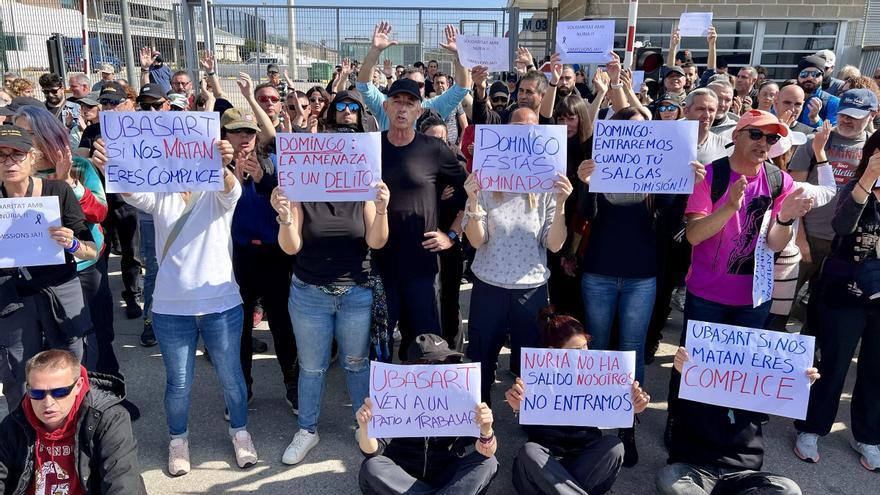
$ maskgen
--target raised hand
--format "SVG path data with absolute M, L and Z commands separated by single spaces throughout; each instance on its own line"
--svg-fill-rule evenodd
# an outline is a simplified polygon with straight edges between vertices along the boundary
M 151 66 L 156 57 L 160 55 L 160 52 L 155 51 L 154 47 L 149 47 L 145 46 L 140 49 L 139 54 L 139 58 L 140 64 L 142 68 L 147 68 Z
M 811 122 L 818 122 L 819 118 L 819 114 L 823 106 L 822 100 L 817 97 L 812 97 L 807 104 L 808 114 Z
M 467 178 L 464 184 L 464 188 L 469 200 L 476 200 L 481 187 L 476 173 L 472 172 Z
M 390 23 L 386 21 L 382 21 L 375 26 L 373 35 L 371 41 L 371 48 L 382 51 L 389 47 L 397 44 L 397 41 L 391 39 L 390 34 L 392 30 L 392 27 Z
M 527 48 L 522 46 L 518 46 L 517 52 L 517 56 L 514 62 L 518 65 L 522 64 L 526 68 L 534 64 L 534 59 L 531 53 Z
M 676 27 L 671 36 L 670 48 L 674 51 L 680 44 L 681 42 L 680 30 Z
M 815 155 L 819 155 L 823 153 L 833 127 L 829 121 L 825 120 L 822 126 L 820 126 L 814 134 L 814 138 L 812 144 L 812 149 Z
M 607 72 L 601 69 L 597 68 L 593 76 L 592 81 L 593 86 L 594 90 L 597 94 L 602 93 L 607 93 L 609 87 L 610 81 L 610 77 Z
M 566 201 L 573 191 L 573 187 L 570 181 L 567 176 L 561 173 L 557 173 L 557 180 L 554 185 L 557 192 L 557 205 L 560 205 Z
M 800 187 L 785 197 L 782 204 L 778 217 L 781 221 L 786 222 L 792 219 L 800 218 L 810 211 L 813 203 L 812 198 L 804 194 L 804 188 Z
M 392 62 L 391 60 L 386 58 L 383 63 L 383 72 L 386 77 L 387 78 L 391 78 L 393 75 L 393 69 Z
M 578 178 L 585 184 L 589 184 L 591 176 L 595 170 L 595 162 L 591 158 L 586 160 L 582 161 L 578 168 L 577 173 Z
M 239 78 L 235 81 L 240 90 L 242 95 L 246 98 L 253 97 L 253 83 L 251 77 L 248 73 L 243 72 L 239 72 Z
M 456 41 L 456 37 L 458 33 L 456 28 L 453 25 L 449 24 L 445 27 L 444 31 L 446 39 L 446 43 L 440 43 L 440 47 L 454 54 L 458 54 L 458 50 Z
M 551 84 L 555 86 L 559 82 L 563 68 L 563 64 L 561 62 L 561 57 L 558 53 L 554 53 L 551 57 L 550 61 L 551 67 Z
M 390 199 L 390 191 L 387 185 L 384 182 L 380 181 L 376 184 L 377 192 L 377 196 L 374 201 L 376 209 L 377 214 L 383 215 L 387 213 L 387 210 Z
M 471 69 L 471 75 L 475 86 L 485 87 L 489 75 L 489 71 L 487 67 L 483 66 L 476 66 Z
M 215 71 L 215 58 L 213 53 L 209 50 L 205 50 L 202 56 L 199 60 L 200 65 L 206 72 L 211 73 Z
M 218 140 L 217 143 L 217 148 L 220 152 L 222 164 L 225 166 L 230 164 L 233 160 L 234 156 L 234 150 L 230 142 L 226 140 Z
M 729 187 L 728 194 L 728 199 L 727 203 L 728 207 L 734 211 L 738 211 L 742 208 L 744 199 L 744 192 L 748 183 L 745 176 L 740 176 L 740 178 Z
M 618 83 L 620 78 L 621 68 L 621 62 L 619 56 L 615 52 L 611 51 L 610 54 L 610 59 L 606 65 L 606 69 L 612 83 Z
M 707 41 L 709 45 L 713 45 L 716 43 L 717 39 L 717 32 L 714 26 L 711 26 L 708 28 Z

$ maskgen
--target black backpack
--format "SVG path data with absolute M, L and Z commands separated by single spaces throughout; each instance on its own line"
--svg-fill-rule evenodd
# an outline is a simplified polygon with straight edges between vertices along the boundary
M 730 173 L 730 168 L 729 157 L 724 157 L 711 163 L 712 169 L 711 200 L 714 205 L 725 193 L 729 187 Z M 772 197 L 771 206 L 774 201 L 781 196 L 783 187 L 783 180 L 782 171 L 776 166 L 769 162 L 763 164 L 770 188 Z

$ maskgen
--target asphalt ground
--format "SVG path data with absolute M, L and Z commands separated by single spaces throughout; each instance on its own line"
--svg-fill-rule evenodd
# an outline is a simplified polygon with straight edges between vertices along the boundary
M 297 429 L 296 419 L 284 399 L 284 388 L 272 347 L 272 339 L 264 322 L 255 332 L 256 337 L 269 344 L 269 351 L 255 356 L 253 368 L 255 398 L 249 408 L 249 427 L 260 457 L 258 465 L 244 471 L 237 467 L 223 417 L 224 405 L 221 390 L 210 363 L 202 357 L 197 358 L 196 377 L 192 393 L 190 419 L 191 473 L 174 479 L 165 473 L 168 436 L 162 402 L 165 378 L 159 347 L 144 348 L 139 345 L 142 320 L 126 320 L 121 299 L 115 312 L 116 351 L 126 377 L 128 398 L 140 408 L 141 418 L 134 425 L 143 476 L 150 494 L 213 494 L 253 492 L 263 494 L 358 494 L 357 474 L 362 458 L 354 438 L 354 425 L 342 368 L 335 363 L 328 372 L 319 426 L 320 442 L 301 464 L 292 467 L 281 464 L 281 455 Z M 801 461 L 792 453 L 795 433 L 790 419 L 775 417 L 764 428 L 766 451 L 764 469 L 795 479 L 805 494 L 877 495 L 880 491 L 880 474 L 866 471 L 849 445 L 850 404 L 856 369 L 852 365 L 832 433 L 820 441 L 821 463 L 812 465 Z M 681 326 L 681 314 L 673 309 L 656 362 L 646 368 L 646 387 L 653 399 L 636 431 L 640 460 L 636 467 L 622 470 L 612 492 L 616 494 L 655 494 L 655 475 L 667 460 L 662 438 L 666 415 L 667 387 L 675 345 Z M 513 377 L 507 371 L 508 350 L 504 349 L 499 368 L 500 383 L 496 383 L 493 396 L 501 468 L 490 489 L 489 494 L 512 494 L 511 467 L 515 454 L 526 439 L 502 398 Z M 121 291 L 118 256 L 111 258 L 111 289 L 117 298 Z M 462 311 L 466 320 L 470 292 L 468 286 L 462 287 Z M 0 401 L 0 416 L 5 415 L 5 401 Z

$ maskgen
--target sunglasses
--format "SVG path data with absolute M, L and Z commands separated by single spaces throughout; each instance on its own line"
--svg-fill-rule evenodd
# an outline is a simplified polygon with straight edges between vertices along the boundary
M 46 398 L 47 394 L 56 399 L 60 399 L 68 396 L 76 386 L 79 380 L 66 387 L 57 388 L 45 390 L 43 389 L 33 389 L 27 386 L 27 392 L 30 398 L 34 400 L 42 400 Z
M 355 102 L 351 102 L 347 103 L 343 102 L 338 102 L 335 106 L 337 112 L 343 112 L 347 108 L 352 112 L 358 112 L 360 108 L 359 104 Z
M 492 97 L 491 100 L 494 103 L 506 103 L 509 99 L 508 97 L 500 96 L 498 97 Z
M 288 110 L 291 111 L 296 111 L 297 107 L 297 105 L 288 105 Z M 299 107 L 303 110 L 305 110 L 309 109 L 309 105 L 307 104 L 306 105 L 302 105 Z
M 824 74 L 820 71 L 816 70 L 804 70 L 799 73 L 799 77 L 802 78 L 817 78 L 823 75 Z
M 252 129 L 242 128 L 243 129 L 239 129 L 227 130 L 226 133 L 229 134 L 241 134 L 254 135 L 258 132 Z
M 752 128 L 746 130 L 750 139 L 754 141 L 759 141 L 763 138 L 765 139 L 767 144 L 771 146 L 775 144 L 780 140 L 781 136 L 777 134 L 765 134 L 759 129 Z
M 662 105 L 657 107 L 660 112 L 666 112 L 675 111 L 679 109 L 679 107 L 672 105 Z
M 54 94 L 63 91 L 63 89 L 61 88 L 48 88 L 42 90 L 43 94 Z
M 123 100 L 116 100 L 102 99 L 98 102 L 103 106 L 115 106 L 119 105 L 122 101 Z
M 144 111 L 156 110 L 157 111 L 161 110 L 165 102 L 157 102 L 149 103 L 143 102 L 139 103 L 140 109 Z
M 260 103 L 266 103 L 270 102 L 274 104 L 280 101 L 280 97 L 272 96 L 262 95 L 257 98 Z
M 312 103 L 322 103 L 326 102 L 326 99 L 321 97 L 317 97 L 313 98 L 309 98 L 309 102 Z

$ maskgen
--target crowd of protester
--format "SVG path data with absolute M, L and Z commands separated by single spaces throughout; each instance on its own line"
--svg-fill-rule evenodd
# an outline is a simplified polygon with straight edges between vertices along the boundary
M 485 493 L 498 470 L 497 448 L 517 450 L 512 482 L 519 493 L 606 493 L 622 469 L 638 464 L 637 417 L 652 401 L 648 391 L 668 386 L 645 374 L 665 330 L 685 341 L 684 328 L 666 328 L 671 308 L 679 305 L 688 320 L 788 331 L 793 306 L 807 305 L 801 333 L 816 336 L 821 357 L 815 368 L 800 370 L 813 382 L 806 419 L 795 422 L 794 454 L 804 461 L 820 462 L 820 439 L 831 432 L 852 357 L 860 349 L 851 407 L 853 446 L 864 469 L 880 471 L 880 366 L 880 257 L 880 68 L 870 78 L 849 65 L 835 73 L 835 54 L 827 49 L 801 59 L 791 80 L 770 81 L 762 67 L 730 67 L 716 55 L 716 32 L 709 28 L 707 69 L 701 73 L 675 33 L 660 78 L 633 89 L 631 72 L 614 53 L 600 69 L 562 64 L 555 53 L 545 73 L 525 47 L 516 50 L 515 71 L 501 75 L 458 63 L 455 27 L 446 27 L 443 48 L 454 58 L 452 74 L 444 74 L 437 60 L 396 66 L 382 54 L 395 43 L 390 23 L 377 24 L 363 61 L 342 60 L 328 84 L 302 91 L 273 63 L 261 84 L 242 72 L 236 82 L 246 106 L 234 107 L 224 94 L 212 53 L 202 53 L 198 82 L 186 71 L 174 72 L 153 47 L 141 49 L 139 87 L 116 77 L 112 66 L 104 66 L 94 86 L 84 74 L 44 74 L 38 81 L 44 100 L 34 99 L 34 82 L 6 73 L 0 97 L 0 198 L 58 196 L 62 222 L 48 233 L 64 250 L 64 264 L 0 270 L 0 371 L 10 415 L 0 425 L 0 493 L 144 493 L 131 426 L 140 410 L 124 397 L 124 378 L 114 351 L 114 299 L 108 280 L 108 255 L 120 256 L 126 318 L 143 320 L 141 345 L 160 348 L 166 375 L 164 406 L 168 430 L 168 474 L 179 477 L 190 471 L 189 417 L 203 420 L 206 412 L 189 408 L 199 338 L 222 387 L 228 432 L 238 466 L 245 470 L 260 459 L 248 429 L 248 404 L 254 394 L 252 355 L 265 349 L 252 330 L 266 314 L 288 403 L 299 425 L 280 461 L 292 465 L 302 462 L 319 441 L 320 408 L 327 371 L 335 359 L 344 369 L 358 445 L 365 458 L 358 478 L 363 493 Z M 587 427 L 527 426 L 528 443 L 513 447 L 493 432 L 493 391 L 501 348 L 510 346 L 510 372 L 519 376 L 521 347 L 636 351 L 636 370 L 631 392 L 637 421 L 613 435 Z M 679 399 L 677 391 L 688 352 L 680 346 L 674 361 L 664 439 L 670 458 L 655 480 L 660 493 L 802 493 L 795 480 L 763 471 L 765 414 Z M 213 111 L 221 114 L 222 191 L 108 194 L 103 187 L 107 155 L 98 114 L 117 111 Z M 481 364 L 481 402 L 474 411 L 480 438 L 371 438 L 370 360 L 408 364 L 456 363 L 466 358 Z M 614 194 L 591 191 L 593 128 L 601 120 L 690 120 L 698 122 L 697 161 L 681 164 L 693 169 L 695 188 L 691 195 Z M 289 199 L 277 183 L 276 133 L 358 133 L 381 131 L 382 177 L 374 200 L 362 202 L 300 202 Z M 552 193 L 485 192 L 473 170 L 475 127 L 481 124 L 566 126 L 567 172 L 558 176 Z M 765 212 L 770 217 L 765 242 L 776 255 L 773 300 L 752 306 L 756 245 Z M 506 405 L 518 414 L 526 387 L 519 377 L 504 394 Z M 458 303 L 462 277 L 473 283 L 466 331 Z

